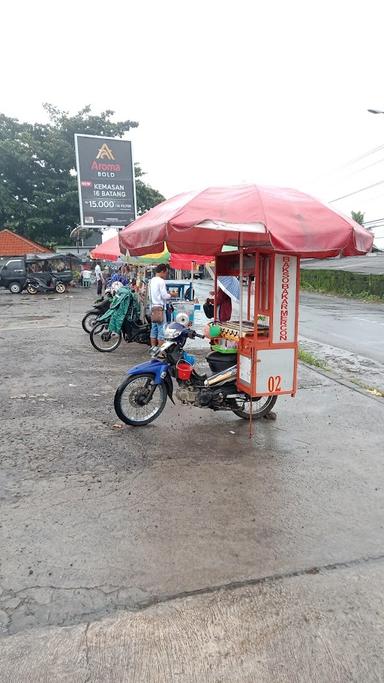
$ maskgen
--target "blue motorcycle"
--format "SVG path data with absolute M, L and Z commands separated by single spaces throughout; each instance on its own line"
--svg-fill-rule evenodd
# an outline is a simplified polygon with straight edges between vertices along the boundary
M 166 328 L 164 344 L 152 349 L 152 358 L 146 362 L 131 368 L 126 379 L 122 382 L 115 393 L 114 404 L 116 414 L 124 423 L 134 426 L 144 426 L 155 420 L 163 412 L 168 396 L 173 403 L 173 377 L 177 384 L 175 395 L 182 403 L 197 407 L 231 411 L 240 418 L 249 419 L 251 413 L 253 419 L 259 419 L 271 411 L 277 399 L 276 396 L 254 397 L 251 402 L 250 396 L 237 390 L 236 383 L 237 365 L 233 363 L 233 356 L 212 351 L 206 358 L 211 372 L 208 376 L 198 374 L 194 368 L 195 358 L 183 350 L 187 340 L 203 336 L 177 322 L 173 322 Z

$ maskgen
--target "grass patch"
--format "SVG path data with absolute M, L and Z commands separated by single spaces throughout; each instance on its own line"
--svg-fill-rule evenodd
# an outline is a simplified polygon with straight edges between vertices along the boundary
M 314 355 L 310 352 L 303 349 L 299 348 L 298 356 L 299 360 L 308 364 L 322 369 L 327 370 L 328 368 L 325 362 L 319 359 Z
M 379 274 L 361 273 L 340 270 L 312 269 L 301 268 L 301 287 L 305 290 L 331 294 L 373 302 L 384 302 L 384 276 Z
M 326 289 L 319 287 L 314 286 L 310 284 L 301 284 L 300 287 L 302 291 L 312 292 L 321 294 L 325 294 L 354 299 L 368 302 L 377 303 L 384 303 L 384 299 L 380 296 L 370 294 L 366 292 L 355 293 L 350 291 L 343 291 L 341 292 L 335 289 Z

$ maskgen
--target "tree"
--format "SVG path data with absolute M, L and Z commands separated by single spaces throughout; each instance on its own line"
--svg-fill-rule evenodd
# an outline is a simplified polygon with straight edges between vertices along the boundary
M 361 225 L 365 224 L 364 223 L 364 218 L 365 214 L 360 211 L 354 212 L 356 211 L 351 211 L 351 215 L 352 219 Z
M 38 242 L 53 244 L 68 241 L 70 230 L 79 223 L 77 183 L 75 167 L 74 133 L 101 135 L 120 138 L 131 129 L 138 126 L 138 122 L 129 120 L 115 122 L 111 120 L 114 112 L 109 110 L 96 115 L 91 112 L 91 106 L 86 106 L 73 116 L 49 104 L 45 104 L 44 108 L 50 118 L 47 124 L 20 122 L 16 119 L 0 114 L 0 229 L 7 227 Z M 162 195 L 144 182 L 144 173 L 139 165 L 135 165 L 137 205 L 139 215 L 164 199 Z

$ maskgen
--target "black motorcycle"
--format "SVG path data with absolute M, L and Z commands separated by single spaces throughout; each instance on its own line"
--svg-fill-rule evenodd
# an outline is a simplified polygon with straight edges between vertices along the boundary
M 90 333 L 90 340 L 93 347 L 100 352 L 112 352 L 119 346 L 123 338 L 128 343 L 134 342 L 142 344 L 150 345 L 150 333 L 151 325 L 150 318 L 146 317 L 146 321 L 136 320 L 131 320 L 125 317 L 120 333 L 110 332 L 108 328 L 109 321 L 96 322 L 93 327 Z
M 46 293 L 55 291 L 56 293 L 61 294 L 65 293 L 66 289 L 66 286 L 60 279 L 53 275 L 46 281 L 36 276 L 29 275 L 26 280 L 24 287 L 29 294 L 34 295 L 39 292 Z
M 112 300 L 112 296 L 110 293 L 106 293 L 105 297 L 96 300 L 92 308 L 87 311 L 84 316 L 82 320 L 82 325 L 83 329 L 87 334 L 91 333 L 99 317 L 105 313 L 109 308 Z

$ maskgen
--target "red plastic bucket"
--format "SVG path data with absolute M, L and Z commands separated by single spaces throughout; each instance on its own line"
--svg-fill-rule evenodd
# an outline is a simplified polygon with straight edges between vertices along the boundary
M 184 361 L 179 361 L 177 364 L 177 375 L 180 380 L 189 380 L 191 376 L 192 372 L 192 365 Z

